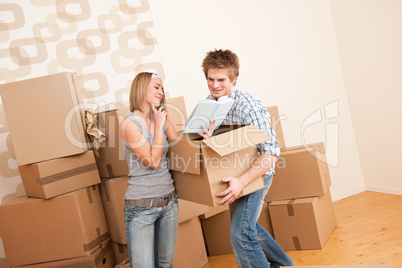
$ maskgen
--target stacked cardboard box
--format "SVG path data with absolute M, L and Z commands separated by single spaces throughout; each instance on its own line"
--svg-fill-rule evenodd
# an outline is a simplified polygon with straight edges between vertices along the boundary
M 326 159 L 324 144 L 321 142 L 307 145 L 288 147 L 281 147 L 281 154 L 276 165 L 275 175 L 269 191 L 265 199 L 269 204 L 269 209 L 274 236 L 277 242 L 286 250 L 313 249 L 321 249 L 337 225 L 329 188 L 331 184 L 329 170 Z M 277 140 L 284 140 L 283 135 L 280 131 L 281 136 Z
M 208 256 L 213 256 L 225 254 L 233 253 L 231 245 L 230 236 L 230 226 L 231 222 L 230 217 L 228 206 L 222 206 L 218 207 L 209 207 L 209 211 L 200 216 L 205 242 L 207 250 Z M 268 209 L 268 204 L 264 202 L 262 209 L 260 217 L 258 223 L 262 226 L 273 236 L 273 234 L 270 217 Z
M 53 267 L 62 266 L 61 260 L 71 259 L 71 263 L 92 262 L 92 267 L 113 267 L 115 262 L 104 250 L 110 242 L 107 226 L 99 193 L 100 180 L 93 152 L 89 148 L 85 128 L 83 112 L 80 108 L 82 100 L 74 74 L 65 72 L 1 85 L 0 91 L 21 177 L 27 197 L 0 205 L 0 230 L 7 259 L 8 266 L 35 265 L 39 263 Z M 106 266 L 99 266 L 91 260 L 104 258 Z

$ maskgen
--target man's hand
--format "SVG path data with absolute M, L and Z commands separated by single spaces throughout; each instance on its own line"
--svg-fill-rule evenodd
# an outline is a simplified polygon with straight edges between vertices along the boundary
M 215 195 L 218 197 L 223 197 L 223 198 L 219 203 L 218 201 L 218 205 L 226 205 L 230 204 L 235 201 L 235 200 L 239 195 L 245 186 L 238 178 L 228 177 L 229 178 L 224 178 L 223 177 L 222 182 L 226 182 L 229 184 L 228 188 L 224 191 Z
M 204 133 L 197 133 L 205 139 L 207 139 L 211 137 L 212 137 L 213 132 L 215 127 L 216 119 L 215 120 L 211 120 L 210 122 L 210 126 L 208 130 L 202 125 L 201 128 L 203 129 Z
M 223 182 L 228 182 L 229 186 L 226 190 L 216 195 L 218 197 L 224 197 L 217 205 L 224 205 L 231 204 L 238 196 L 246 185 L 253 181 L 259 177 L 260 177 L 265 173 L 276 163 L 277 159 L 277 155 L 260 154 L 259 156 L 253 164 L 251 168 L 244 173 L 244 174 L 237 178 L 230 177 L 222 179 Z

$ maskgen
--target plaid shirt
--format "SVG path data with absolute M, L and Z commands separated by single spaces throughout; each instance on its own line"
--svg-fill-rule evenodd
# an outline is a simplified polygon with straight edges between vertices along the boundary
M 276 139 L 276 134 L 271 125 L 271 121 L 269 113 L 265 106 L 260 101 L 250 94 L 242 91 L 233 86 L 233 89 L 229 97 L 235 100 L 234 104 L 228 113 L 222 124 L 242 124 L 249 125 L 251 124 L 257 127 L 264 132 L 268 134 L 271 138 L 270 140 L 257 145 L 257 149 L 260 155 L 262 153 L 272 155 L 280 156 L 280 149 L 278 146 L 278 142 Z M 272 174 L 275 174 L 275 164 L 264 174 L 264 178 Z M 210 95 L 206 98 L 215 100 L 215 98 Z

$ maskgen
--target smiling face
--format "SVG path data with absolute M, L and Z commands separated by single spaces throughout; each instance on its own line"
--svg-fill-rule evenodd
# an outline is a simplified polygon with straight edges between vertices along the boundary
M 212 96 L 217 99 L 218 99 L 223 96 L 230 96 L 232 90 L 237 78 L 234 78 L 232 81 L 229 76 L 228 71 L 226 68 L 212 68 L 208 69 L 207 79 L 208 87 Z
M 155 78 L 151 79 L 146 89 L 146 101 L 148 104 L 152 104 L 152 103 L 156 106 L 154 107 L 158 107 L 162 101 L 164 93 L 164 90 L 162 80 L 158 77 L 159 78 Z

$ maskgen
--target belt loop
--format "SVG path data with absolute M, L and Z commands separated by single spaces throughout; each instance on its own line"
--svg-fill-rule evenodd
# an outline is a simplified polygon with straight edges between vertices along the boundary
M 156 200 L 152 199 L 151 198 L 149 206 L 152 207 L 153 207 L 153 202 Z

